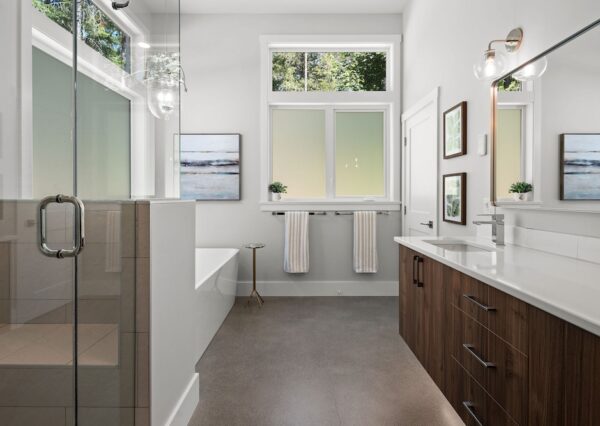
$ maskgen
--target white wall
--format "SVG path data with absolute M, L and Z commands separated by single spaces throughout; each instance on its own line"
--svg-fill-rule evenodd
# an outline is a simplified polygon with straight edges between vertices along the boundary
M 151 334 L 150 339 L 151 381 L 151 420 L 153 425 L 184 425 L 188 423 L 198 399 L 198 376 L 195 370 L 197 360 L 195 311 L 196 307 L 195 288 L 195 259 L 194 238 L 195 216 L 193 203 L 182 201 L 150 201 L 150 292 Z
M 489 196 L 489 156 L 479 157 L 476 152 L 477 135 L 489 133 L 490 121 L 489 87 L 474 78 L 471 66 L 480 58 L 490 40 L 504 37 L 510 29 L 521 25 L 525 33 L 523 46 L 513 60 L 522 62 L 547 48 L 596 19 L 600 16 L 600 3 L 596 0 L 412 0 L 404 12 L 404 84 L 403 103 L 405 110 L 437 86 L 441 86 L 440 105 L 441 112 L 463 100 L 468 101 L 468 156 L 442 161 L 442 148 L 440 152 L 441 174 L 464 171 L 468 173 L 468 227 L 444 223 L 440 226 L 440 235 L 474 234 L 475 230 L 471 222 L 476 214 L 483 211 L 483 199 Z M 504 209 L 508 223 L 529 227 L 560 232 L 600 236 L 600 215 L 586 213 L 536 211 L 530 212 Z M 553 197 L 558 197 L 557 183 L 549 176 L 544 182 Z M 544 167 L 559 167 L 557 162 Z
M 182 98 L 182 132 L 238 132 L 242 134 L 242 202 L 198 202 L 196 243 L 202 247 L 240 247 L 247 242 L 260 241 L 268 245 L 258 253 L 258 280 L 274 282 L 305 282 L 328 282 L 332 285 L 323 287 L 369 291 L 369 286 L 376 287 L 375 281 L 393 283 L 397 278 L 397 248 L 391 239 L 400 233 L 400 213 L 379 217 L 378 230 L 380 262 L 380 273 L 372 275 L 356 275 L 352 269 L 352 223 L 350 217 L 315 216 L 310 218 L 311 260 L 311 272 L 298 277 L 283 273 L 283 218 L 259 211 L 260 175 L 260 51 L 259 36 L 265 34 L 400 34 L 402 29 L 402 15 L 183 15 L 181 26 L 182 61 L 187 75 L 189 90 Z M 240 280 L 247 281 L 251 279 L 250 253 L 246 250 L 241 251 Z M 361 281 L 365 284 L 346 285 Z M 294 294 L 298 294 L 298 283 Z

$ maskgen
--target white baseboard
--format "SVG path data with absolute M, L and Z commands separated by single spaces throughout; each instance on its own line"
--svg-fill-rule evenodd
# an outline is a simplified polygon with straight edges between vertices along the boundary
M 166 424 L 170 426 L 187 426 L 199 402 L 199 374 L 196 372 L 178 401 L 176 406 L 173 411 Z
M 277 297 L 290 296 L 296 297 L 317 296 L 398 296 L 399 289 L 397 281 L 270 281 L 264 282 L 257 282 L 257 289 L 262 296 L 273 296 Z M 237 291 L 237 296 L 247 296 L 251 294 L 252 282 L 247 281 L 238 282 Z

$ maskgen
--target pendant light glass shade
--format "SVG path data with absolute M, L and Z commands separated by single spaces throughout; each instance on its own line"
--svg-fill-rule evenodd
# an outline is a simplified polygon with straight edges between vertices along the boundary
M 179 53 L 160 53 L 150 56 L 147 61 L 145 77 L 144 79 L 147 89 L 147 99 L 148 107 L 151 112 L 156 118 L 167 120 L 172 113 L 176 111 L 179 101 L 179 89 L 181 84 L 186 92 L 185 77 L 179 59 Z
M 542 58 L 534 62 L 527 65 L 523 68 L 512 75 L 516 80 L 523 81 L 529 81 L 534 80 L 542 76 L 545 72 L 547 68 L 548 64 L 546 57 L 542 57 Z
M 490 81 L 496 79 L 506 72 L 507 66 L 506 56 L 502 53 L 492 49 L 485 52 L 481 60 L 473 66 L 474 73 L 477 79 L 486 81 Z
M 176 109 L 178 105 L 179 93 L 179 84 L 167 81 L 153 81 L 147 83 L 147 101 L 149 110 L 156 118 L 161 119 L 168 120 L 170 116 Z

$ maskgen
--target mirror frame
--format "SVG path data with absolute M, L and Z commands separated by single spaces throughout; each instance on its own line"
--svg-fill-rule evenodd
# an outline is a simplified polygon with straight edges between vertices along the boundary
M 539 54 L 530 59 L 513 69 L 493 81 L 490 88 L 491 92 L 491 127 L 490 132 L 491 136 L 490 157 L 490 182 L 491 186 L 490 191 L 490 202 L 493 207 L 498 207 L 498 201 L 496 197 L 496 168 L 497 120 L 496 109 L 498 94 L 498 86 L 500 82 L 509 77 L 516 72 L 544 57 L 600 25 L 600 19 L 598 19 Z

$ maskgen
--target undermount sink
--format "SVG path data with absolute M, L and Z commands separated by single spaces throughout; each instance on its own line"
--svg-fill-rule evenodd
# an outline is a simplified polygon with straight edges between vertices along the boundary
M 427 243 L 441 248 L 449 251 L 458 252 L 491 252 L 495 250 L 489 246 L 489 248 L 461 240 L 423 240 Z

